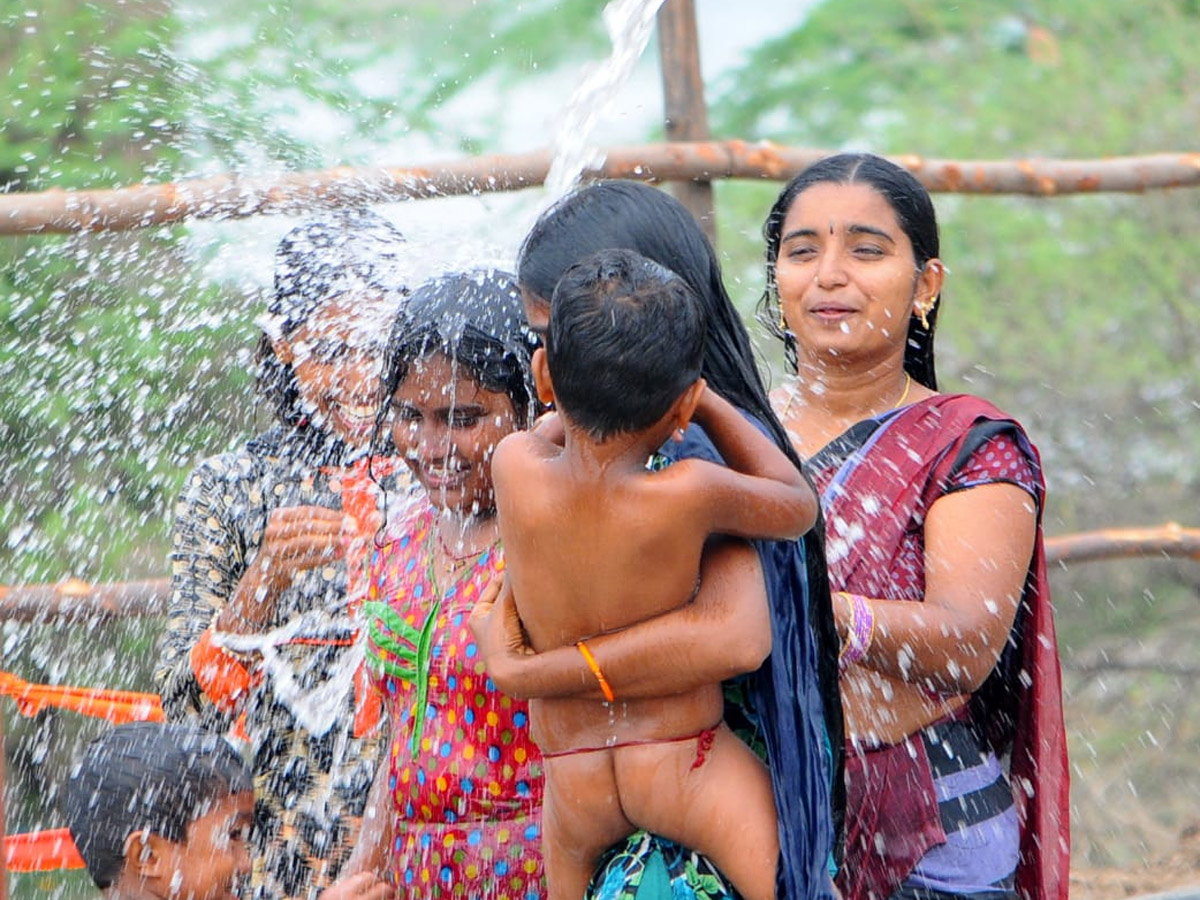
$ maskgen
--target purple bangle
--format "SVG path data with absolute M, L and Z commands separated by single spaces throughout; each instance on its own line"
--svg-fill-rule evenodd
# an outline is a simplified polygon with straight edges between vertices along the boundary
M 875 615 L 870 601 L 865 596 L 838 591 L 839 596 L 844 597 L 849 605 L 851 616 L 846 638 L 839 655 L 839 666 L 843 670 L 862 661 L 872 644 L 875 630 Z

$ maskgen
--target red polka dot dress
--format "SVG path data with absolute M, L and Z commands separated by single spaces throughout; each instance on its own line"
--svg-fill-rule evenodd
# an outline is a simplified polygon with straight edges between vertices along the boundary
M 369 656 L 380 671 L 377 683 L 389 708 L 392 734 L 387 764 L 395 817 L 391 872 L 403 896 L 413 898 L 487 898 L 491 900 L 540 900 L 545 894 L 540 848 L 542 773 L 539 753 L 530 736 L 527 703 L 500 694 L 487 676 L 467 621 L 481 590 L 505 569 L 502 552 L 497 544 L 466 563 L 453 583 L 440 588 L 433 574 L 433 510 L 427 507 L 413 516 L 399 537 L 376 551 L 371 563 L 368 602 Z

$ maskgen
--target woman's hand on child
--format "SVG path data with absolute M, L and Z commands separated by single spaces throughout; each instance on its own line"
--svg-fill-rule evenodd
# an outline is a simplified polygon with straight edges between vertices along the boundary
M 388 900 L 395 896 L 395 891 L 388 883 L 372 872 L 361 872 L 334 883 L 320 893 L 319 900 Z
M 469 619 L 469 624 L 477 642 L 481 657 L 487 666 L 489 677 L 499 686 L 508 682 L 520 657 L 528 656 L 533 654 L 518 614 L 511 589 L 506 579 L 498 578 L 492 580 L 484 590 L 475 605 Z
M 502 577 L 494 579 L 485 587 L 470 616 L 469 623 L 479 645 L 483 658 L 532 655 L 534 651 L 530 647 L 514 601 L 513 593 L 506 579 Z

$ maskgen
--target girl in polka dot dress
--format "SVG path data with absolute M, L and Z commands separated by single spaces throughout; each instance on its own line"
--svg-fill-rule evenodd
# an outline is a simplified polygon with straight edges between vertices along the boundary
M 406 897 L 487 897 L 491 900 L 534 900 L 544 894 L 540 854 L 541 762 L 529 733 L 527 703 L 500 694 L 488 678 L 467 623 L 472 609 L 487 584 L 505 570 L 493 502 L 490 463 L 493 449 L 503 436 L 530 423 L 534 410 L 529 379 L 530 340 L 513 278 L 497 271 L 439 277 L 416 290 L 390 338 L 384 376 L 390 407 L 379 416 L 378 440 L 388 419 L 392 435 L 423 491 L 407 512 L 392 512 L 370 561 L 367 603 L 368 657 L 392 719 L 390 750 L 372 791 L 376 822 L 351 861 L 352 867 L 384 870 Z

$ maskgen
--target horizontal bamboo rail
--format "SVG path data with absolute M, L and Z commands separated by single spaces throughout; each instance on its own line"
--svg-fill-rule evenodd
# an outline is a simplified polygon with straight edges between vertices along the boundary
M 31 584 L 0 587 L 0 619 L 35 624 L 70 624 L 106 622 L 117 619 L 163 615 L 166 611 L 170 582 L 164 578 L 139 581 L 90 584 L 76 578 L 56 584 Z M 1045 540 L 1049 562 L 1062 564 L 1131 557 L 1200 560 L 1200 529 L 1184 528 L 1174 522 L 1149 528 L 1103 530 L 1053 537 Z
M 56 584 L 28 584 L 0 587 L 0 621 L 9 620 L 33 624 L 96 624 L 121 619 L 165 614 L 169 592 L 170 580 L 165 578 L 148 580 L 91 584 L 76 577 Z
M 1153 557 L 1200 560 L 1200 529 L 1184 528 L 1177 523 L 1167 523 L 1161 526 L 1143 528 L 1107 529 L 1046 538 L 1047 558 L 1049 562 L 1070 563 L 1119 558 L 1140 557 Z
M 306 214 L 317 208 L 517 190 L 542 185 L 550 166 L 550 151 L 544 150 L 521 154 L 483 156 L 405 167 L 345 167 L 251 178 L 229 174 L 154 185 L 146 184 L 117 189 L 69 191 L 59 189 L 40 192 L 0 194 L 0 235 L 134 229 L 197 219 L 242 218 L 262 214 Z M 951 160 L 904 155 L 891 158 L 913 172 L 931 191 L 976 194 L 1014 194 L 1054 196 L 1096 192 L 1128 192 L 1200 186 L 1200 153 L 1164 153 L 1136 156 L 1087 159 Z M 728 141 L 682 142 L 607 148 L 602 162 L 583 173 L 585 178 L 625 178 L 652 181 L 704 182 L 722 178 L 785 180 L 830 151 L 732 140 Z

